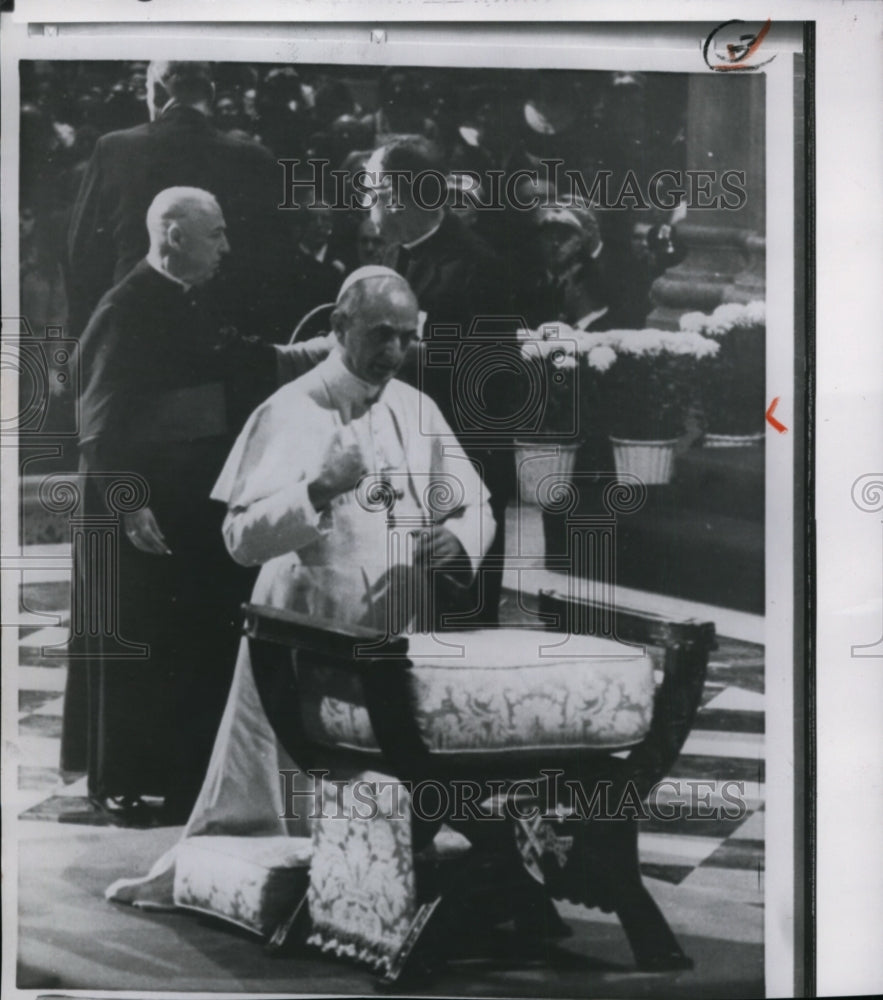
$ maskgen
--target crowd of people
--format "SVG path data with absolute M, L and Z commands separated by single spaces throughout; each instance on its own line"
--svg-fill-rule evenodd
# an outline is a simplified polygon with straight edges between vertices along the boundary
M 444 473 L 454 451 L 465 460 L 453 478 L 468 485 L 460 505 L 431 535 L 434 557 L 460 565 L 448 575 L 448 606 L 486 626 L 498 622 L 506 507 L 515 493 L 514 455 L 499 437 L 523 390 L 493 358 L 520 327 L 558 320 L 588 330 L 641 327 L 650 309 L 651 281 L 683 256 L 671 215 L 605 211 L 551 188 L 544 165 L 555 160 L 587 176 L 599 168 L 647 173 L 682 156 L 677 77 L 651 96 L 646 78 L 630 74 L 342 69 L 156 62 L 146 64 L 29 64 L 22 75 L 21 184 L 22 311 L 31 321 L 61 324 L 80 346 L 79 463 L 85 476 L 87 513 L 106 515 L 106 479 L 124 472 L 144 485 L 148 503 L 122 515 L 118 632 L 150 643 L 151 670 L 101 649 L 108 634 L 83 638 L 68 678 L 62 751 L 65 769 L 89 772 L 91 795 L 134 816 L 144 795 L 163 796 L 171 820 L 186 818 L 202 783 L 236 660 L 239 601 L 246 598 L 251 577 L 228 558 L 249 566 L 272 565 L 286 592 L 262 594 L 268 602 L 290 607 L 295 576 L 279 572 L 278 559 L 293 554 L 305 582 L 296 597 L 309 613 L 364 625 L 390 587 L 386 565 L 366 564 L 355 556 L 376 533 L 353 506 L 354 484 L 367 472 L 410 483 L 398 500 L 419 494 L 418 481 Z M 487 212 L 456 195 L 519 174 L 511 204 Z M 337 178 L 318 174 L 310 160 L 324 160 L 360 198 L 340 204 Z M 415 177 L 443 178 L 445 198 L 429 206 Z M 311 414 L 297 447 L 292 412 Z M 413 396 L 388 388 L 394 376 L 418 390 Z M 279 403 L 280 386 L 295 380 L 290 406 Z M 463 539 L 463 526 L 485 524 L 480 538 Z M 479 417 L 463 388 L 478 385 Z M 433 361 L 432 347 L 444 347 L 448 361 Z M 324 432 L 322 411 L 339 413 Z
M 458 173 L 536 169 L 543 160 L 556 160 L 589 178 L 604 168 L 618 175 L 629 168 L 646 177 L 661 165 L 677 169 L 684 159 L 684 80 L 678 76 L 554 71 L 455 70 L 237 64 L 214 65 L 209 113 L 214 129 L 235 142 L 261 145 L 270 161 L 286 158 L 300 160 L 299 173 L 307 175 L 309 158 L 325 160 L 331 169 L 357 170 L 374 150 L 395 134 L 421 134 L 432 141 L 440 165 L 455 186 Z M 103 274 L 83 299 L 81 267 L 101 241 L 126 239 L 118 233 L 99 233 L 69 245 L 72 220 L 82 206 L 94 151 L 103 135 L 149 122 L 147 62 L 55 62 L 22 63 L 20 227 L 22 312 L 36 331 L 47 325 L 66 326 L 76 336 L 105 286 Z M 269 340 L 286 338 L 312 305 L 331 300 L 344 274 L 361 264 L 389 261 L 391 253 L 361 212 L 315 210 L 285 212 L 281 268 L 285 280 L 276 315 L 261 317 L 261 325 L 243 331 Z M 604 284 L 620 325 L 640 326 L 649 310 L 648 286 L 666 263 L 671 240 L 658 238 L 655 227 L 667 221 L 662 212 L 617 212 L 599 215 L 610 263 L 583 276 L 582 284 Z M 511 311 L 535 322 L 557 318 L 537 311 L 549 305 L 533 288 L 545 270 L 538 237 L 541 222 L 549 232 L 556 224 L 529 211 L 476 212 L 467 199 L 458 214 L 465 225 L 473 227 L 510 274 Z M 273 161 L 266 173 L 262 198 L 273 207 L 283 201 L 283 173 Z M 231 261 L 243 256 L 243 246 L 234 246 Z M 124 253 L 114 274 L 131 263 Z M 591 242 L 571 219 L 572 232 Z M 634 240 L 636 222 L 642 235 Z

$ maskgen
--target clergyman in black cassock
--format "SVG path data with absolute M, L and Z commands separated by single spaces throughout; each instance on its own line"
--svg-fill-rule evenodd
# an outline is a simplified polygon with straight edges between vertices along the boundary
M 229 559 L 221 539 L 224 508 L 208 498 L 230 448 L 251 401 L 241 384 L 253 373 L 241 352 L 232 354 L 199 284 L 179 280 L 152 259 L 152 252 L 101 300 L 81 339 L 84 390 L 81 399 L 80 467 L 86 516 L 105 515 L 108 485 L 115 478 L 139 477 L 149 492 L 146 510 L 120 516 L 118 594 L 93 595 L 100 605 L 86 608 L 99 632 L 85 641 L 86 660 L 72 660 L 65 705 L 61 764 L 66 770 L 88 770 L 90 796 L 135 801 L 143 795 L 162 795 L 172 813 L 186 814 L 200 786 L 232 674 L 239 631 L 239 605 L 249 592 L 252 575 Z M 203 270 L 213 274 L 227 245 L 220 209 L 207 192 L 177 187 L 156 197 L 172 204 L 171 215 L 194 194 L 166 197 L 175 192 L 198 192 L 220 221 L 220 233 L 204 244 L 190 275 Z M 106 636 L 109 615 L 116 617 L 116 631 L 125 641 L 149 645 L 147 659 L 117 658 Z M 117 600 L 109 612 L 104 599 Z

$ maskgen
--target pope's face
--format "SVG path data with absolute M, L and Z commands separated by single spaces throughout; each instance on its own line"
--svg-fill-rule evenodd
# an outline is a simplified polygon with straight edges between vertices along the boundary
M 410 348 L 417 340 L 418 314 L 416 301 L 406 287 L 375 295 L 368 294 L 364 297 L 360 306 L 347 321 L 348 329 L 337 334 L 343 349 L 344 363 L 353 374 L 374 385 L 385 385 L 398 373 Z
M 216 273 L 223 257 L 230 249 L 226 234 L 225 220 L 219 207 L 213 203 L 208 203 L 203 207 L 195 209 L 179 224 L 180 235 L 179 244 L 181 278 L 192 284 L 199 284 L 209 281 Z

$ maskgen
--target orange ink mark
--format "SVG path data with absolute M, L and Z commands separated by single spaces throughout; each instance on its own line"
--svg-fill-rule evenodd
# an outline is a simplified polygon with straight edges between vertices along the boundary
M 766 419 L 775 430 L 780 433 L 786 433 L 788 428 L 772 415 L 779 402 L 780 398 L 775 396 L 765 414 Z

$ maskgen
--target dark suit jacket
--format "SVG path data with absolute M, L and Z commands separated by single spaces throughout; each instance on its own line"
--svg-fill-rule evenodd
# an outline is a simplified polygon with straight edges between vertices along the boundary
M 144 219 L 152 199 L 163 189 L 177 185 L 195 186 L 214 193 L 224 213 L 232 252 L 212 284 L 214 296 L 223 303 L 230 319 L 246 334 L 267 334 L 266 323 L 289 325 L 296 308 L 286 309 L 286 290 L 281 278 L 293 244 L 286 215 L 276 209 L 281 193 L 281 175 L 271 154 L 257 143 L 235 138 L 217 129 L 205 115 L 190 107 L 173 106 L 151 123 L 101 136 L 84 175 L 73 212 L 69 234 L 70 318 L 73 335 L 81 333 L 99 299 L 146 254 L 149 242 Z M 272 330 L 272 339 L 284 339 L 282 330 Z
M 560 322 L 572 325 L 578 321 L 580 317 L 572 315 L 572 305 L 569 311 L 563 289 L 543 271 L 530 282 L 525 283 L 526 291 L 524 309 L 528 328 L 535 329 L 542 325 Z M 614 329 L 635 329 L 643 327 L 643 319 L 636 321 L 635 308 L 628 295 L 616 296 L 616 289 L 606 276 L 605 270 L 600 278 L 592 281 L 592 289 L 596 302 L 599 297 L 606 305 L 608 311 L 586 328 L 590 332 L 599 332 Z
M 439 228 L 434 234 L 408 251 L 402 249 L 397 267 L 409 281 L 421 308 L 428 315 L 427 328 L 457 325 L 463 338 L 469 335 L 475 317 L 494 316 L 508 309 L 508 301 L 500 263 L 489 247 L 453 214 L 445 213 Z
M 344 277 L 332 264 L 318 261 L 298 247 L 288 263 L 288 281 L 292 295 L 292 301 L 297 304 L 297 312 L 290 317 L 289 335 L 293 333 L 299 323 L 307 314 L 318 306 L 334 302 Z M 325 326 L 323 332 L 329 328 Z
M 605 303 L 609 309 L 602 325 L 590 327 L 594 331 L 613 329 L 643 329 L 652 307 L 650 292 L 653 282 L 668 268 L 680 262 L 687 253 L 673 229 L 671 243 L 661 244 L 656 237 L 658 226 L 650 231 L 647 250 L 641 255 L 633 249 L 630 240 L 604 240 L 602 251 L 596 260 L 586 260 L 582 278 L 595 300 Z M 570 321 L 563 284 L 554 282 L 539 263 L 531 276 L 522 282 L 519 303 L 531 328 L 558 320 Z
M 499 373 L 499 347 L 504 344 L 514 347 L 513 334 L 519 323 L 511 314 L 510 295 L 502 265 L 487 245 L 451 213 L 445 213 L 440 228 L 428 239 L 400 255 L 396 268 L 407 278 L 417 298 L 420 310 L 427 314 L 418 371 L 411 370 L 399 375 L 431 395 L 462 442 L 467 454 L 481 463 L 480 470 L 496 502 L 502 503 L 514 485 L 513 454 L 492 444 L 501 437 L 494 422 L 488 421 L 481 411 L 500 419 L 512 405 L 507 398 L 507 380 Z M 486 375 L 483 404 L 475 399 L 471 388 L 473 375 Z
M 643 329 L 653 306 L 650 293 L 653 282 L 668 269 L 680 263 L 688 253 L 676 227 L 672 227 L 670 240 L 660 240 L 659 235 L 660 225 L 653 225 L 645 232 L 643 248 L 636 244 L 636 222 L 640 220 L 640 213 L 611 211 L 603 214 L 600 219 L 604 249 L 597 262 L 600 279 L 604 288 L 604 299 L 616 312 L 620 327 L 626 329 Z

